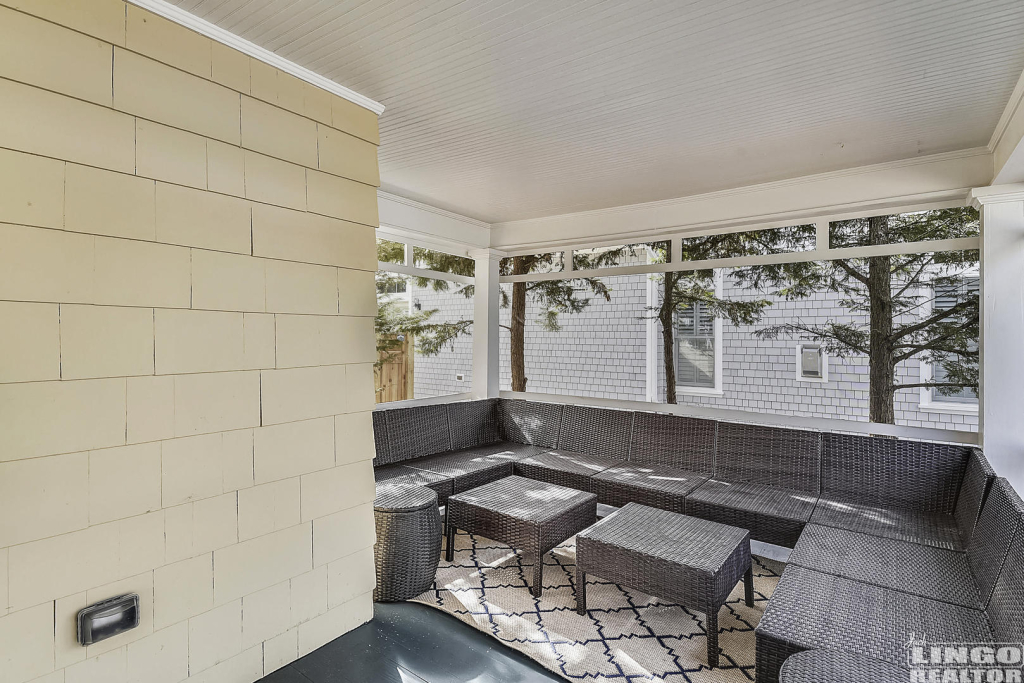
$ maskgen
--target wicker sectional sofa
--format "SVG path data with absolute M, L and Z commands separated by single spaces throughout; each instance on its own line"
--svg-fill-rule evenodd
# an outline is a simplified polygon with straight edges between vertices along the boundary
M 906 643 L 911 634 L 952 641 L 1017 642 L 1024 640 L 1024 505 L 1006 481 L 997 479 L 979 449 L 962 446 L 743 424 L 663 414 L 519 400 L 495 399 L 430 406 L 375 411 L 377 485 L 428 485 L 444 503 L 448 496 L 512 474 L 593 492 L 601 503 L 618 506 L 634 502 L 748 529 L 752 539 L 796 549 L 757 629 L 757 682 L 775 683 L 786 656 L 811 649 L 852 653 L 906 668 Z

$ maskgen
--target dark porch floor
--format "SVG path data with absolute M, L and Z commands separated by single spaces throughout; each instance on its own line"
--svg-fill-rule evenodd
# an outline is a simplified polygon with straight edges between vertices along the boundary
M 545 681 L 563 681 L 520 653 L 505 647 L 496 640 L 438 610 L 417 603 L 404 602 L 389 604 L 375 603 L 375 619 L 262 679 L 261 683 L 425 683 L 511 683 Z

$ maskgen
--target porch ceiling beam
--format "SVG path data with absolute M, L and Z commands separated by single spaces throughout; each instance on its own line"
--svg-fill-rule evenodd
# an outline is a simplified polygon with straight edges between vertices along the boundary
M 820 250 L 814 250 L 777 254 L 695 261 L 613 267 L 581 271 L 542 273 L 501 277 L 501 283 L 560 280 L 581 277 L 607 277 L 651 273 L 677 272 L 748 266 L 796 263 L 824 260 L 850 259 L 944 251 L 975 250 L 980 248 L 980 239 L 976 237 L 963 238 Z

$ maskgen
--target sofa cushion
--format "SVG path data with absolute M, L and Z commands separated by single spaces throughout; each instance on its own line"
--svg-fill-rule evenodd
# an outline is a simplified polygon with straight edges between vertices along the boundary
M 954 550 L 964 550 L 954 515 L 887 507 L 876 507 L 821 497 L 810 519 L 811 523 L 834 527 L 862 533 Z
M 752 539 L 788 547 L 793 547 L 813 511 L 816 497 L 804 491 L 748 482 L 729 482 L 710 479 L 686 497 L 686 514 L 750 530 Z
M 434 490 L 438 496 L 439 504 L 445 504 L 448 497 L 454 493 L 454 480 L 446 476 L 397 464 L 375 467 L 374 472 L 375 481 L 378 488 L 386 486 L 425 486 Z
M 574 405 L 568 405 L 564 408 L 558 442 L 558 449 L 600 457 L 624 460 L 628 458 L 634 412 Z
M 820 436 L 818 432 L 747 424 L 720 422 L 717 433 L 714 479 L 720 481 L 753 483 L 806 492 L 817 495 L 819 491 L 819 459 Z
M 519 460 L 515 464 L 515 473 L 528 478 L 564 486 L 578 490 L 590 492 L 592 488 L 590 480 L 592 476 L 611 467 L 622 464 L 620 460 L 561 450 L 556 450 Z
M 715 442 L 717 425 L 715 421 L 681 416 L 644 412 L 637 412 L 634 419 L 629 456 L 629 460 L 636 463 L 667 466 L 690 472 L 711 475 L 714 467 Z
M 501 436 L 504 440 L 543 447 L 549 449 L 557 448 L 563 407 L 561 404 L 547 403 L 514 399 L 501 399 L 498 406 L 498 417 Z
M 387 461 L 381 462 L 378 455 L 378 464 L 389 464 L 451 450 L 451 443 L 447 407 L 443 405 L 429 405 L 406 408 L 384 410 L 388 449 Z
M 788 560 L 788 564 L 916 595 L 976 609 L 983 609 L 985 605 L 979 591 L 966 553 L 809 523 L 805 528 Z
M 473 401 L 464 401 L 447 404 L 448 412 L 448 421 L 451 434 L 451 450 L 457 450 L 464 448 L 495 443 L 500 440 L 498 420 L 498 399 L 493 399 Z
M 454 492 L 459 493 L 507 476 L 512 475 L 515 461 L 533 452 L 534 447 L 517 444 L 498 443 L 485 446 L 481 446 L 419 458 L 403 463 L 408 467 L 425 470 L 454 480 Z
M 933 513 L 953 513 L 969 451 L 968 447 L 879 437 L 825 433 L 822 438 L 821 495 L 829 499 L 847 501 L 871 507 L 897 507 Z
M 705 475 L 655 464 L 626 463 L 613 466 L 593 476 L 591 482 L 593 492 L 597 494 L 600 503 L 619 507 L 634 502 L 665 510 L 681 513 L 685 513 L 685 496 L 708 479 Z

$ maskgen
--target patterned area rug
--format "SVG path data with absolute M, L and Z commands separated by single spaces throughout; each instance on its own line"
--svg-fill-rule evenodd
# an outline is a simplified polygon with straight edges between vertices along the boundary
M 786 565 L 759 557 L 754 558 L 755 607 L 749 608 L 744 604 L 742 583 L 737 586 L 719 614 L 721 656 L 719 669 L 708 669 L 704 615 L 673 603 L 607 582 L 593 575 L 587 576 L 589 614 L 580 617 L 575 611 L 575 537 L 544 556 L 544 589 L 541 599 L 534 599 L 528 589 L 533 567 L 512 549 L 485 538 L 458 532 L 454 562 L 448 563 L 442 558 L 434 586 L 414 600 L 444 610 L 522 652 L 550 670 L 570 680 L 619 681 L 664 681 L 702 683 L 731 683 L 754 679 L 755 639 L 753 632 Z

